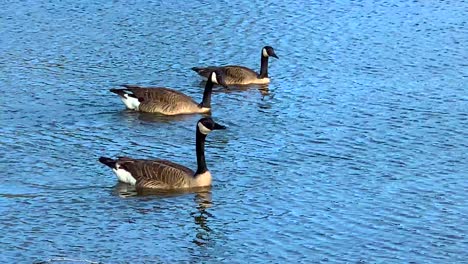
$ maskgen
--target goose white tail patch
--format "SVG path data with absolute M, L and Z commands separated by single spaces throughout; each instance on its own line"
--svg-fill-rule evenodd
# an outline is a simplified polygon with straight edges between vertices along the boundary
M 268 57 L 269 56 L 267 51 L 266 48 L 263 48 L 262 50 L 262 54 L 264 57 Z
M 140 103 L 138 99 L 134 97 L 128 96 L 130 95 L 125 94 L 124 97 L 120 97 L 122 101 L 126 106 L 129 109 L 134 110 L 138 110 L 139 108 Z
M 217 84 L 218 82 L 217 81 L 217 77 L 215 72 L 212 72 L 211 76 L 211 80 L 212 82 Z
M 207 128 L 200 122 L 198 124 L 198 128 L 201 133 L 205 135 L 209 134 L 212 130 L 211 130 Z
M 119 181 L 133 185 L 137 184 L 136 183 L 136 179 L 127 171 L 123 169 L 117 164 L 116 169 L 113 169 L 113 170 L 117 177 Z

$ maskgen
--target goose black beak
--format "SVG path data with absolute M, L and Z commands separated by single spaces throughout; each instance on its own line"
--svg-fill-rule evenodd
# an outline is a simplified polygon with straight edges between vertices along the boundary
M 217 123 L 216 124 L 215 122 L 214 127 L 213 129 L 216 130 L 222 130 L 226 129 L 226 126 L 221 125 Z
M 271 56 L 277 59 L 279 59 L 279 58 L 276 54 L 272 54 Z

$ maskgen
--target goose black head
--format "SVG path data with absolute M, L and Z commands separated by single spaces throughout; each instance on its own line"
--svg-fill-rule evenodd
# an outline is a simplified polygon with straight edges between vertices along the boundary
M 262 50 L 262 56 L 265 57 L 271 57 L 269 56 L 279 59 L 277 55 L 275 53 L 274 49 L 270 46 L 265 46 Z
M 225 81 L 225 76 L 224 72 L 219 69 L 216 69 L 210 73 L 210 75 L 209 79 L 214 83 L 221 85 L 225 88 L 229 88 L 228 87 Z
M 197 124 L 197 128 L 201 133 L 205 135 L 209 134 L 212 130 L 217 130 L 226 129 L 226 127 L 215 122 L 213 120 L 211 117 L 207 117 L 200 119 Z

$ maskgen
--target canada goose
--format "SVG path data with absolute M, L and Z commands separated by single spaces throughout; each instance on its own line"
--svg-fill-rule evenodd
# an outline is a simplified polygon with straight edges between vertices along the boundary
M 196 152 L 198 168 L 196 172 L 184 166 L 165 160 L 154 160 L 134 159 L 126 157 L 120 157 L 117 159 L 113 159 L 105 157 L 100 157 L 99 161 L 112 169 L 117 176 L 119 181 L 135 185 L 137 189 L 158 189 L 167 190 L 180 189 L 210 186 L 212 179 L 211 175 L 206 166 L 204 151 L 205 140 L 207 135 L 213 130 L 225 129 L 226 127 L 216 123 L 209 117 L 198 120 L 196 128 Z
M 150 88 L 141 87 L 133 85 L 123 85 L 124 89 L 110 89 L 110 91 L 119 95 L 121 99 L 128 109 L 151 113 L 160 113 L 166 115 L 191 114 L 194 113 L 206 113 L 211 111 L 211 98 L 213 83 L 219 84 L 227 88 L 224 78 L 224 73 L 218 69 L 207 74 L 210 76 L 205 86 L 202 102 L 198 104 L 190 97 L 178 91 L 172 89 L 160 87 Z
M 261 55 L 261 63 L 260 74 L 258 74 L 254 71 L 246 67 L 242 66 L 232 65 L 224 66 L 194 67 L 191 69 L 206 79 L 208 79 L 210 72 L 214 70 L 219 69 L 225 74 L 225 80 L 226 84 L 231 85 L 261 84 L 266 84 L 270 82 L 270 80 L 268 77 L 268 59 L 270 56 L 278 59 L 278 57 L 275 53 L 274 49 L 270 46 L 266 46 L 262 48 Z

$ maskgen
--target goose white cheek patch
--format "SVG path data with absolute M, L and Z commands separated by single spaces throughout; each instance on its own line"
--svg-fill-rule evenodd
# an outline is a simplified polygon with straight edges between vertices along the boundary
M 213 83 L 217 83 L 216 73 L 214 71 L 211 76 L 211 80 Z
M 206 135 L 211 132 L 211 130 L 207 128 L 200 122 L 198 124 L 199 131 L 203 134 Z
M 264 48 L 263 47 L 262 54 L 264 57 L 268 57 L 269 56 L 266 49 Z

